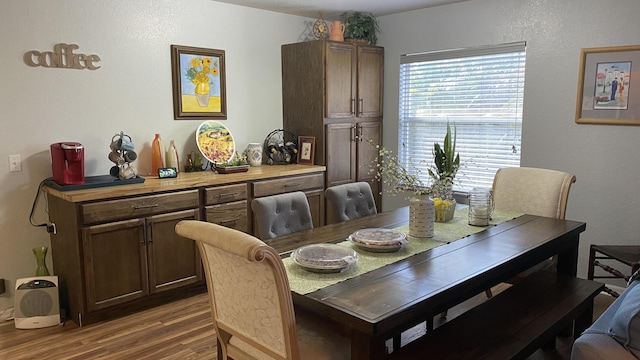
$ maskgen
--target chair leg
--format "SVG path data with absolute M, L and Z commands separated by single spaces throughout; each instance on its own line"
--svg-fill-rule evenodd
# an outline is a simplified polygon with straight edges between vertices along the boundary
M 445 318 L 446 320 L 447 315 L 447 311 L 449 310 L 446 310 L 440 313 L 440 319 L 444 320 Z
M 487 298 L 492 298 L 493 294 L 492 295 L 492 291 L 489 287 L 489 289 L 485 290 L 485 295 L 486 293 Z

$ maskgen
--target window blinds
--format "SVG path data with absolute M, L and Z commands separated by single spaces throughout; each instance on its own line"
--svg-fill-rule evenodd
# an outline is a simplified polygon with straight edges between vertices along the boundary
M 448 121 L 456 133 L 456 151 L 460 154 L 461 166 L 454 183 L 454 191 L 468 191 L 473 187 L 491 187 L 495 172 L 501 167 L 517 167 L 520 163 L 520 153 L 525 65 L 525 42 L 501 45 L 406 55 L 401 55 L 400 76 L 398 153 L 400 162 L 430 183 L 427 170 L 433 163 L 433 145 L 436 141 L 442 145 Z

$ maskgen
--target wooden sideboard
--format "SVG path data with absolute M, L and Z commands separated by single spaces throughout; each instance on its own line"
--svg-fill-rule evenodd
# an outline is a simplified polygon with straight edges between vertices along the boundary
M 182 173 L 175 179 L 146 178 L 144 183 L 68 191 L 62 191 L 46 186 L 50 222 L 55 224 L 56 232 L 51 234 L 51 251 L 55 275 L 60 279 L 61 303 L 70 319 L 81 325 L 112 317 L 118 316 L 206 290 L 199 254 L 194 242 L 186 241 L 175 234 L 175 223 L 185 219 L 196 219 L 216 223 L 253 234 L 253 218 L 249 203 L 253 198 L 294 191 L 304 191 L 309 201 L 315 226 L 324 225 L 324 189 L 325 167 L 301 165 L 265 166 L 250 168 L 249 172 L 230 174 L 217 174 L 212 172 Z

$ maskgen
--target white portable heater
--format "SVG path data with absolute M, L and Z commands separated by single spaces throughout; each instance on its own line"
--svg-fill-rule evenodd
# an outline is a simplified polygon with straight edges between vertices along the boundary
M 38 277 L 23 278 L 16 280 L 14 313 L 15 327 L 19 329 L 34 329 L 52 326 L 60 324 L 60 311 L 58 289 L 58 276 L 42 276 Z

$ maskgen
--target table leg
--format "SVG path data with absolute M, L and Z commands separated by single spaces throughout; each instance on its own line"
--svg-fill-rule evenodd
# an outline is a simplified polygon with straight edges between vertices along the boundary
M 381 360 L 386 357 L 385 341 L 371 337 L 358 331 L 352 330 L 351 335 L 351 359 L 362 359 Z
M 577 273 L 578 246 L 579 240 L 579 235 L 576 235 L 566 240 L 572 242 L 573 245 L 570 248 L 563 252 L 558 254 L 557 272 L 575 277 Z

